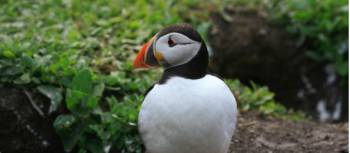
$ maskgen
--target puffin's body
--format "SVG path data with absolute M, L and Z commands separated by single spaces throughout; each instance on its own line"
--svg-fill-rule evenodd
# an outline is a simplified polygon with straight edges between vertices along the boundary
M 214 76 L 206 74 L 208 62 L 208 54 L 204 43 L 197 32 L 190 26 L 185 24 L 171 26 L 164 29 L 153 38 L 143 47 L 134 63 L 135 67 L 143 67 L 161 65 L 166 68 L 161 79 L 146 95 L 139 114 L 139 131 L 146 148 L 146 153 L 227 153 L 229 148 L 236 123 L 237 111 L 235 98 L 224 82 L 218 78 Z M 162 44 L 162 40 L 166 45 Z
M 139 127 L 142 138 L 147 148 L 150 153 L 227 153 L 236 121 L 236 109 L 235 100 L 229 88 L 225 85 L 223 81 L 211 75 L 206 75 L 204 78 L 192 80 L 180 77 L 172 77 L 164 84 L 156 84 L 153 88 L 147 95 L 142 105 L 141 111 L 139 115 Z

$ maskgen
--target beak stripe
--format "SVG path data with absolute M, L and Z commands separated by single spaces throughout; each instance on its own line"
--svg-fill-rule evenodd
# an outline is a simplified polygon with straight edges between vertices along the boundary
M 147 43 L 145 43 L 137 55 L 136 59 L 134 61 L 134 68 L 147 68 L 151 66 L 155 66 L 159 65 L 159 64 L 155 56 L 154 55 L 154 51 L 153 46 L 155 38 L 156 37 L 152 37 Z
M 155 51 L 155 55 L 154 53 L 156 59 L 157 59 L 158 62 L 161 62 L 164 58 L 162 53 Z
M 151 46 L 149 46 L 146 52 L 145 61 L 145 63 L 151 66 L 155 66 L 159 65 L 157 60 L 154 54 L 154 49 L 152 48 L 154 48 L 152 44 Z

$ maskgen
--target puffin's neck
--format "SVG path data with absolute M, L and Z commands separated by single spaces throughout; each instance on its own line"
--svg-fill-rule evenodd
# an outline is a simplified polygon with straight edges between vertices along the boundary
M 159 84 L 164 84 L 170 78 L 174 76 L 177 76 L 189 79 L 199 79 L 203 77 L 207 74 L 208 60 L 209 62 L 208 56 L 208 52 L 206 47 L 205 44 L 202 44 L 202 45 L 199 52 L 197 54 L 191 61 L 185 64 L 169 68 L 165 69 L 161 78 L 159 82 Z

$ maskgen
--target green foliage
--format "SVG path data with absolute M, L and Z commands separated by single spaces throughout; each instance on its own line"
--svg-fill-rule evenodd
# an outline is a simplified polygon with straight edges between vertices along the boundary
M 83 114 L 84 114 L 84 111 L 88 111 L 94 109 L 97 105 L 99 100 L 102 95 L 104 88 L 103 89 L 104 84 L 102 83 L 95 86 L 93 85 L 91 72 L 89 70 L 85 69 L 86 70 L 79 71 L 78 73 L 73 79 L 71 83 L 67 89 L 66 100 L 66 105 L 68 109 L 72 111 L 72 113 Z
M 64 107 L 68 109 L 70 113 L 58 115 L 53 125 L 61 138 L 66 153 L 75 150 L 80 152 L 107 153 L 113 150 L 124 152 L 141 152 L 141 142 L 137 130 L 137 118 L 142 96 L 160 74 L 159 70 L 145 71 L 132 71 L 132 62 L 137 51 L 145 41 L 166 25 L 185 21 L 194 24 L 205 38 L 210 24 L 206 22 L 209 12 L 203 12 L 202 8 L 209 9 L 215 6 L 223 6 L 227 1 L 209 1 L 205 2 L 198 0 L 150 0 L 132 0 L 128 1 L 122 0 L 81 1 L 71 0 L 40 0 L 24 1 L 8 0 L 2 2 L 0 6 L 0 63 L 0 84 L 33 85 L 38 91 L 49 98 L 51 105 L 49 110 L 50 114 Z M 265 114 L 283 114 L 287 111 L 273 100 L 273 94 L 265 88 L 256 87 L 252 89 L 242 86 L 238 86 L 245 91 L 238 90 L 243 96 L 237 97 L 241 101 L 246 101 L 242 109 L 259 109 Z M 106 90 L 115 94 L 107 97 L 101 97 Z M 237 83 L 233 83 L 235 88 Z
M 204 35 L 210 24 L 198 21 L 198 19 L 207 17 L 208 12 L 196 11 L 201 5 L 201 1 L 185 0 L 176 1 L 170 0 L 165 1 L 161 0 L 133 0 L 129 1 L 119 0 L 86 1 L 64 0 L 46 0 L 23 1 L 7 0 L 0 5 L 0 65 L 0 84 L 8 84 L 36 86 L 37 90 L 50 99 L 51 106 L 48 112 L 52 113 L 65 106 L 69 110 L 68 114 L 59 115 L 54 122 L 54 127 L 61 138 L 66 152 L 69 152 L 74 149 L 80 152 L 107 153 L 114 149 L 123 152 L 140 152 L 141 143 L 136 126 L 137 116 L 142 96 L 155 80 L 159 74 L 159 70 L 146 71 L 132 71 L 132 64 L 135 54 L 142 44 L 164 26 L 171 24 L 185 21 L 194 23 Z M 102 98 L 102 93 L 108 90 L 116 95 Z M 195 11 L 189 11 L 192 7 Z
M 263 115 L 268 116 L 278 117 L 288 119 L 297 120 L 301 120 L 306 119 L 305 115 L 299 112 L 295 112 L 291 110 L 287 110 L 284 106 L 277 102 L 274 98 L 274 93 L 270 91 L 269 90 L 266 86 L 259 86 L 252 82 L 251 83 L 251 87 L 246 86 L 242 84 L 241 84 L 239 80 L 225 80 L 225 81 L 228 85 L 236 97 L 239 109 L 242 111 L 246 111 L 257 110 Z
M 49 113 L 55 112 L 59 107 L 61 105 L 61 101 L 63 100 L 62 94 L 62 90 L 59 88 L 53 86 L 45 85 L 41 85 L 37 87 L 38 91 L 50 99 L 51 103 L 49 110 Z
M 54 123 L 54 127 L 61 138 L 66 152 L 71 152 L 75 147 L 79 148 L 79 152 L 83 152 L 87 151 L 95 153 L 103 153 L 110 152 L 111 148 L 126 152 L 141 152 L 141 142 L 137 132 L 137 124 L 138 108 L 143 97 L 139 96 L 135 94 L 126 96 L 120 101 L 113 97 L 107 97 L 106 100 L 100 100 L 104 89 L 104 84 L 98 81 L 93 81 L 93 75 L 88 69 L 83 69 L 76 74 L 67 89 L 66 100 L 66 105 L 71 114 L 62 114 L 57 117 Z M 106 108 L 102 108 L 97 102 L 102 102 L 107 103 Z
M 309 49 L 308 55 L 314 59 L 322 61 L 330 61 L 333 65 L 340 76 L 344 78 L 348 75 L 348 9 L 348 0 L 285 0 L 283 1 L 275 1 L 276 5 L 272 7 L 271 11 L 276 18 L 287 25 L 289 31 L 299 36 L 299 41 L 300 45 L 303 45 Z
M 0 14 L 6 14 L 0 17 L 0 72 L 0 82 L 4 83 L 27 84 L 50 84 L 67 86 L 70 81 L 77 70 L 84 68 L 89 67 L 99 75 L 107 75 L 107 77 L 112 73 L 120 79 L 112 85 L 121 85 L 118 83 L 126 83 L 120 86 L 125 86 L 139 75 L 132 72 L 132 60 L 140 46 L 144 42 L 157 32 L 161 28 L 169 24 L 187 21 L 198 25 L 199 29 L 204 35 L 207 30 L 208 23 L 199 22 L 199 17 L 207 17 L 208 12 L 198 11 L 189 11 L 190 9 L 199 7 L 201 1 L 185 0 L 178 1 L 168 0 L 169 1 L 155 0 L 150 1 L 142 0 L 133 0 L 129 1 L 119 0 L 86 1 L 62 0 L 36 1 L 17 1 L 9 0 L 0 6 Z M 144 72 L 140 72 L 141 76 L 146 74 Z

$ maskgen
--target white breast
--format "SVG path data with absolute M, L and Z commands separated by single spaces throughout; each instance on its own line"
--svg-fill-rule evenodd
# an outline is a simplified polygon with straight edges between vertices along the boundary
M 147 94 L 141 108 L 139 116 L 139 128 L 141 136 L 149 153 L 227 153 L 235 127 L 237 114 L 236 102 L 232 93 L 222 80 L 207 74 L 204 78 L 194 80 L 177 77 L 173 77 L 164 84 L 160 85 L 155 85 L 153 89 Z

